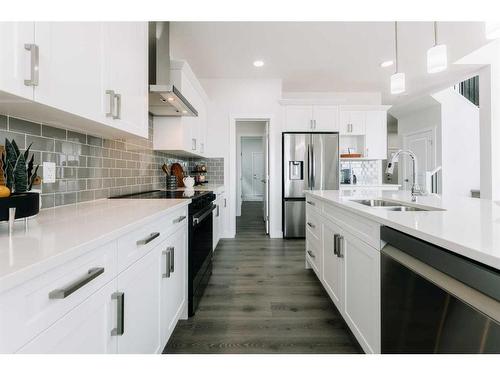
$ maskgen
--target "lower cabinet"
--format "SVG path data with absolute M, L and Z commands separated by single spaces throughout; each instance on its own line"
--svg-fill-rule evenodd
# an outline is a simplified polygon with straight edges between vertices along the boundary
M 343 275 L 344 277 L 343 263 L 337 250 L 338 240 L 337 240 L 340 235 L 341 229 L 333 223 L 327 222 L 323 224 L 323 274 L 322 282 L 327 292 L 339 310 L 342 310 L 343 304 Z

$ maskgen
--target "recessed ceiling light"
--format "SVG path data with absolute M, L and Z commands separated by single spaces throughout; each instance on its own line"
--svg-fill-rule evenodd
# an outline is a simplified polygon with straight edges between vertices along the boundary
M 394 64 L 393 60 L 388 60 L 386 61 L 382 61 L 384 62 L 380 63 L 380 67 L 384 68 L 392 66 Z
M 253 62 L 253 65 L 256 67 L 260 67 L 264 66 L 264 62 L 261 60 L 257 60 Z
M 187 114 L 187 110 L 182 110 L 183 115 L 184 114 Z
M 168 99 L 167 100 L 171 102 L 172 102 L 176 99 L 173 97 L 168 97 Z

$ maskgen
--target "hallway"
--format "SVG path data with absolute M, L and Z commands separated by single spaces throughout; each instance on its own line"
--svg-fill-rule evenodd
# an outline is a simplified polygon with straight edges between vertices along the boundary
M 213 274 L 195 316 L 187 321 L 180 321 L 163 353 L 205 353 L 209 354 L 226 353 L 255 354 L 262 353 L 360 353 L 358 347 L 336 309 L 313 272 L 304 268 L 304 240 L 269 239 L 264 233 L 264 224 L 262 220 L 262 207 L 260 202 L 243 202 L 242 217 L 237 219 L 237 238 L 221 240 L 215 252 Z

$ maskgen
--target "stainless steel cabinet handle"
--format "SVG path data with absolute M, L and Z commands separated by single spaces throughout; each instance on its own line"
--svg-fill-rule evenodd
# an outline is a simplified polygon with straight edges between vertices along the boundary
M 106 112 L 106 117 L 113 117 L 114 119 L 115 107 L 115 94 L 114 90 L 106 90 L 106 95 L 109 95 L 109 101 L 110 99 L 109 106 L 109 112 Z
M 140 240 L 137 241 L 136 244 L 137 245 L 139 246 L 148 244 L 150 242 L 160 236 L 160 233 L 158 232 L 152 232 L 147 238 Z
M 173 220 L 174 225 L 176 223 L 178 223 L 184 220 L 185 218 L 186 220 L 186 216 L 181 216 Z
M 337 257 L 342 258 L 344 257 L 344 253 L 343 244 L 344 237 L 340 235 L 338 235 L 338 240 L 337 238 L 338 243 L 337 248 Z
M 228 199 L 224 198 L 224 207 L 227 207 L 227 200 Z
M 49 294 L 49 299 L 63 299 L 67 297 L 100 275 L 103 274 L 105 269 L 102 267 L 98 267 L 96 268 L 92 268 L 88 270 L 87 274 L 83 277 L 75 281 L 66 287 L 64 288 L 52 290 Z
M 38 45 L 34 44 L 25 44 L 24 49 L 30 52 L 30 79 L 24 80 L 24 84 L 27 86 L 38 86 L 39 82 L 39 49 Z
M 310 250 L 307 250 L 307 252 L 311 258 L 315 258 L 315 254 Z
M 173 273 L 175 272 L 175 247 L 171 247 L 170 250 L 170 272 Z
M 161 253 L 166 256 L 166 272 L 163 274 L 162 275 L 163 278 L 170 278 L 171 268 L 171 247 L 169 247 L 164 251 Z
M 316 226 L 310 222 L 307 222 L 307 224 L 309 227 L 314 229 Z
M 219 217 L 220 213 L 220 209 L 219 205 L 215 206 L 217 207 L 216 217 Z
M 112 299 L 117 301 L 117 327 L 112 329 L 111 334 L 113 336 L 122 336 L 124 333 L 124 312 L 125 314 L 124 305 L 124 300 L 125 300 L 123 292 L 116 292 L 112 294 Z
M 313 120 L 314 128 L 315 130 L 316 128 L 316 120 Z
M 307 203 L 313 206 L 315 206 L 315 202 L 311 201 L 307 201 Z
M 339 234 L 334 234 L 334 253 L 338 258 L 338 240 L 340 236 Z
M 197 146 L 196 144 L 197 142 L 196 138 L 192 138 L 192 150 L 196 150 Z
M 112 118 L 115 119 L 121 119 L 121 94 L 114 94 L 114 99 L 112 100 L 116 100 L 116 115 L 113 115 Z

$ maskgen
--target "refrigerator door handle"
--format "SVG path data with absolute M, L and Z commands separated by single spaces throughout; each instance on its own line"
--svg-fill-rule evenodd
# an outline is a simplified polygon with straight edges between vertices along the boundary
M 315 186 L 315 169 L 314 152 L 314 148 L 312 144 L 311 143 L 310 150 L 311 150 L 310 157 L 310 162 L 311 166 L 310 170 L 311 180 L 311 188 L 312 190 Z

